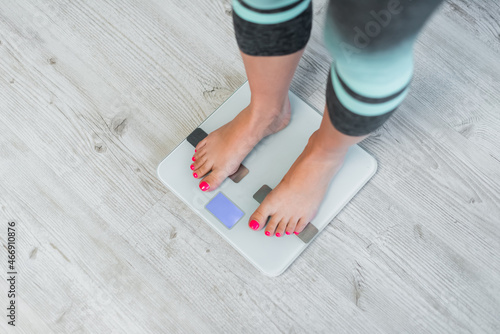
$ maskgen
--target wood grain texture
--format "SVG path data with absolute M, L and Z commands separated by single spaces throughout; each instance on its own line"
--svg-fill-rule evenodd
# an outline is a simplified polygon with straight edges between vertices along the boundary
M 0 221 L 3 225 L 0 240 L 5 248 L 7 221 L 18 223 L 18 325 L 15 331 L 2 319 L 0 333 L 37 333 L 500 333 L 500 114 L 500 6 L 495 1 L 447 0 L 426 26 L 415 48 L 415 75 L 408 98 L 387 123 L 359 145 L 377 158 L 380 170 L 283 275 L 276 278 L 264 277 L 160 182 L 155 175 L 158 163 L 247 79 L 234 36 L 230 0 L 69 1 L 23 0 L 0 4 Z M 332 59 L 322 43 L 326 0 L 314 0 L 314 19 L 312 35 L 290 89 L 319 111 L 324 109 L 326 76 Z M 7 281 L 0 279 L 0 301 L 6 308 Z M 1 268 L 5 274 L 7 255 L 2 255 Z

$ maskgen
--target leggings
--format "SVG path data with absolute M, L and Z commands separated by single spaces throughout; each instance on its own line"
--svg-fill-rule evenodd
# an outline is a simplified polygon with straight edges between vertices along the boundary
M 413 46 L 419 32 L 425 23 L 443 0 L 329 0 L 323 37 L 325 45 L 334 60 L 330 66 L 326 87 L 326 106 L 333 126 L 342 133 L 351 136 L 361 136 L 371 133 L 382 125 L 393 113 L 407 95 L 413 72 Z M 238 48 L 245 54 L 253 56 L 276 56 L 292 54 L 305 47 L 309 39 L 312 26 L 312 0 L 233 0 L 233 22 Z

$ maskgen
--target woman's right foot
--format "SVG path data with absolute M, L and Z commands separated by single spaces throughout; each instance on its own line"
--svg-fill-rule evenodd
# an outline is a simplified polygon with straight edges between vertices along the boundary
M 203 178 L 199 185 L 201 190 L 206 191 L 210 191 L 216 189 L 229 176 L 235 173 L 244 159 L 261 139 L 267 136 L 277 132 L 286 127 L 290 120 L 291 114 L 291 108 L 288 94 L 281 108 L 282 109 L 257 108 L 251 104 L 240 112 L 233 120 L 212 132 L 197 145 L 192 160 L 194 161 L 190 167 L 193 171 L 194 178 Z

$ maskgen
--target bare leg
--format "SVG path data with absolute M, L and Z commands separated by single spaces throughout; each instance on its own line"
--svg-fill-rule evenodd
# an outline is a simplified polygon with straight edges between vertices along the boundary
M 250 87 L 251 93 L 251 105 L 260 109 L 265 109 L 280 110 L 286 100 L 288 100 L 288 91 L 296 69 L 305 49 L 302 49 L 292 54 L 283 56 L 250 56 L 240 52 L 242 57 Z
M 249 106 L 244 109 L 231 121 L 211 133 L 197 145 L 193 158 L 194 162 L 191 166 L 194 178 L 204 178 L 200 183 L 200 189 L 204 191 L 211 191 L 217 188 L 226 178 L 237 170 L 241 162 L 261 139 L 282 129 L 289 123 L 291 110 L 288 92 L 292 79 L 304 49 L 302 49 L 294 53 L 282 56 L 251 56 L 241 52 L 251 91 L 251 101 Z

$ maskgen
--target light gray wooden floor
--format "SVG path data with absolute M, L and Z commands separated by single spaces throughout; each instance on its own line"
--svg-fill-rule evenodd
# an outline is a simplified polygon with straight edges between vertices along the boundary
M 422 33 L 415 50 L 415 75 L 411 93 L 396 114 L 379 130 L 359 145 L 375 156 L 380 165 L 377 174 L 282 276 L 271 278 L 263 276 L 160 183 L 155 173 L 158 163 L 237 88 L 247 79 L 234 37 L 229 0 L 59 1 L 0 1 L 0 241 L 7 246 L 7 221 L 17 222 L 17 333 L 500 333 L 500 7 L 497 1 L 450 0 L 444 4 Z M 311 38 L 292 84 L 292 90 L 318 110 L 323 110 L 326 77 L 331 58 L 323 45 L 322 36 L 326 0 L 314 0 L 315 19 Z M 7 283 L 3 278 L 0 282 L 0 332 L 15 332 L 6 323 Z M 8 256 L 3 251 L 0 266 L 6 276 Z

